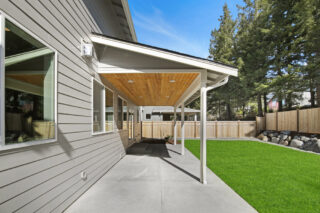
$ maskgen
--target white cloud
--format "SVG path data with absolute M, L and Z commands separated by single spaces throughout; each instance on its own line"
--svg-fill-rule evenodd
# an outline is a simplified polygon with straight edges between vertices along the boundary
M 203 42 L 192 39 L 194 38 L 189 38 L 181 33 L 177 31 L 177 27 L 173 26 L 172 24 L 165 20 L 162 11 L 157 8 L 153 7 L 152 13 L 147 15 L 142 14 L 136 11 L 133 11 L 133 18 L 135 26 L 147 31 L 155 33 L 154 37 L 143 38 L 148 41 L 150 45 L 159 44 L 159 40 L 154 40 L 160 35 L 162 35 L 162 42 L 160 47 L 170 49 L 176 51 L 185 53 L 201 57 L 208 57 L 208 47 L 203 48 Z

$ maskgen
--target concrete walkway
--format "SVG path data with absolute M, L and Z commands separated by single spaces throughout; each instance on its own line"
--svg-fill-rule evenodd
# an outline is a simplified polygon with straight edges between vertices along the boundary
M 73 204 L 66 211 L 67 213 L 80 212 L 90 212 L 95 213 L 99 212 L 122 213 L 185 213 L 233 212 L 242 213 L 257 212 L 245 201 L 213 173 L 208 168 L 208 185 L 202 185 L 199 181 L 200 161 L 187 150 L 184 156 L 179 155 L 181 148 L 179 144 L 175 146 L 162 143 L 139 143 L 130 148 L 127 155 Z

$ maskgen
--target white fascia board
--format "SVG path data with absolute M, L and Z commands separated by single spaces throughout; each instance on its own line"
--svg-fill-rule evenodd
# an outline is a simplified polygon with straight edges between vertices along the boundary
M 91 35 L 92 42 L 117 48 L 123 49 L 129 51 L 147 55 L 164 59 L 196 67 L 203 69 L 209 70 L 228 75 L 234 76 L 238 76 L 238 70 L 235 68 L 203 60 L 185 56 L 149 47 L 139 45 L 104 37 L 97 35 Z
M 135 30 L 132 19 L 131 13 L 129 8 L 128 1 L 126 0 L 121 0 L 123 8 L 127 21 L 127 22 L 129 26 L 130 32 L 132 36 L 133 41 L 137 42 L 137 38 Z

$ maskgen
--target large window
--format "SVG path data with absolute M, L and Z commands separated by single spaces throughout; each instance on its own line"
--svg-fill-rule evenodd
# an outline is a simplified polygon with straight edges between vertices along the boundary
M 3 114 L 0 115 L 2 129 L 0 133 L 2 145 L 14 144 L 35 141 L 51 140 L 55 138 L 56 129 L 55 122 L 56 122 L 55 87 L 55 52 L 50 48 L 9 20 L 5 19 L 3 27 L 0 23 L 0 45 L 1 55 L 0 62 L 2 62 L 0 71 L 1 75 L 1 95 L 1 110 Z M 0 18 L 5 18 L 0 13 Z
M 104 87 L 99 83 L 95 80 L 93 80 L 93 132 L 96 133 L 103 132 L 104 130 L 104 100 Z
M 113 99 L 113 92 L 110 90 L 106 88 L 105 91 L 105 130 L 106 132 L 113 131 L 114 129 L 114 116 Z

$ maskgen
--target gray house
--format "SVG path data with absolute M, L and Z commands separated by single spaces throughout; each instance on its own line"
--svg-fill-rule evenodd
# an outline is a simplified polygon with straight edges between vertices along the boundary
M 207 91 L 227 83 L 229 75 L 237 76 L 237 69 L 229 66 L 204 59 L 138 43 L 128 5 L 126 0 L 32 1 L 23 1 L 1 0 L 0 11 L 0 212 L 60 212 L 64 210 L 112 167 L 126 155 L 126 150 L 132 143 L 140 141 L 139 106 L 166 106 L 181 107 L 184 114 L 184 106 L 201 95 L 201 168 L 200 179 L 202 183 L 206 183 L 205 147 L 206 143 L 206 95 Z M 182 148 L 184 151 L 184 126 L 182 126 Z
M 174 107 L 170 106 L 145 106 L 144 108 L 143 106 L 141 110 L 142 114 L 142 121 L 172 121 L 174 118 Z M 189 108 L 185 108 L 184 110 L 185 116 L 185 120 L 188 121 L 195 121 L 199 120 L 200 116 L 200 110 L 193 109 Z M 181 115 L 180 117 L 181 112 L 181 108 L 177 108 L 176 112 L 177 114 L 177 120 L 181 120 Z

